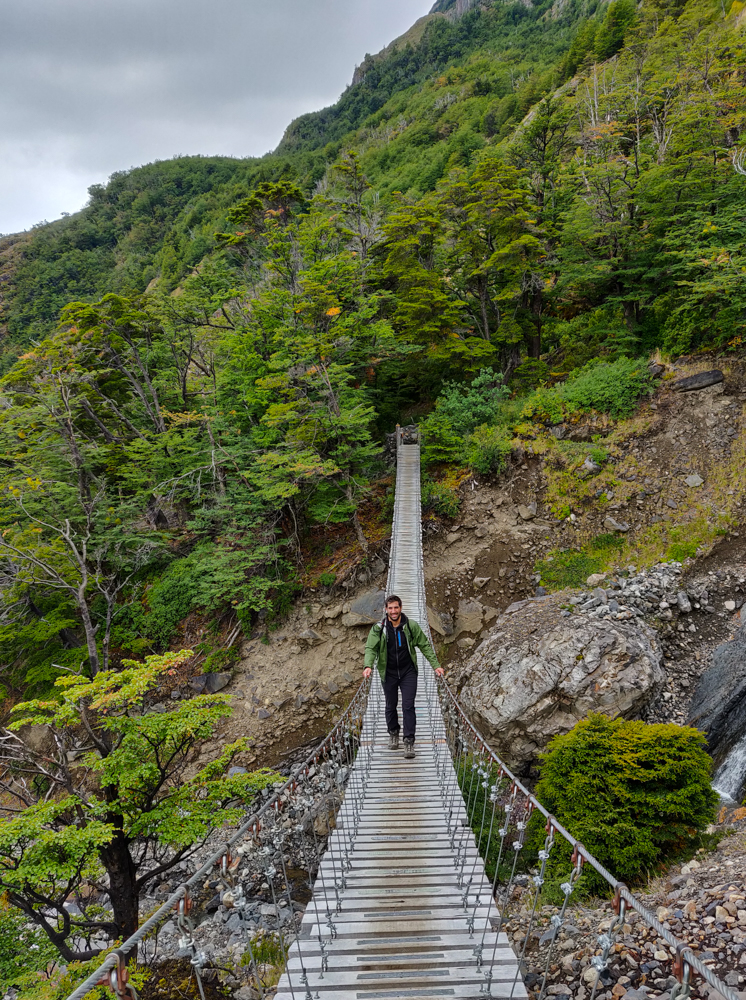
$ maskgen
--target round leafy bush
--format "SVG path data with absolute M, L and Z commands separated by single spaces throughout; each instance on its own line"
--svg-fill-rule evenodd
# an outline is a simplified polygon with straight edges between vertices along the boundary
M 664 860 L 694 848 L 698 833 L 714 819 L 718 798 L 710 783 L 711 759 L 704 749 L 704 735 L 696 729 L 669 724 L 650 724 L 593 713 L 565 735 L 553 738 L 543 758 L 540 780 L 535 791 L 540 801 L 617 879 L 633 882 Z M 555 864 L 566 854 L 558 836 L 554 850 Z
M 634 409 L 640 397 L 652 390 L 652 379 L 644 360 L 626 357 L 621 357 L 611 363 L 604 363 L 597 359 L 572 374 L 559 390 L 562 398 L 568 410 L 597 410 L 616 418 L 628 416 Z

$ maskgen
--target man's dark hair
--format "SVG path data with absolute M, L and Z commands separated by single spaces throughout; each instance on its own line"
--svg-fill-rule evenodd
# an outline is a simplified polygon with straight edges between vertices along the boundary
M 385 603 L 385 607 L 388 607 L 388 605 L 395 602 L 399 604 L 400 608 L 402 605 L 402 600 L 398 595 L 392 594 L 386 598 Z

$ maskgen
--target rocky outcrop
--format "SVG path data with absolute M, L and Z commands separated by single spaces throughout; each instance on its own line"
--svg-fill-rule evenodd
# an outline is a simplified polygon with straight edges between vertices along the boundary
M 478 4 L 479 0 L 436 0 L 435 5 L 430 9 L 430 14 L 443 13 L 454 19 L 460 18 Z
M 602 617 L 580 611 L 572 614 L 567 610 L 568 594 L 562 592 L 542 598 L 520 602 L 507 609 L 466 664 L 454 672 L 454 681 L 461 687 L 460 696 L 463 706 L 500 755 L 511 765 L 525 771 L 555 735 L 566 733 L 591 711 L 601 711 L 613 717 L 635 718 L 664 683 L 660 651 L 654 631 L 638 619 Z
M 742 626 L 736 633 L 733 639 L 718 646 L 713 652 L 711 665 L 701 677 L 694 694 L 690 710 L 690 723 L 707 732 L 708 746 L 717 764 L 721 763 L 732 749 L 746 733 L 746 655 L 746 626 Z

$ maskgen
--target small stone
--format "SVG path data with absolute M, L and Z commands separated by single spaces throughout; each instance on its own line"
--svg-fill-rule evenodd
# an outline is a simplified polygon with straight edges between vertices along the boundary
M 469 649 L 473 647 L 475 643 L 474 639 L 470 637 L 465 637 L 458 640 L 456 644 L 460 648 L 465 649 Z
M 309 628 L 302 631 L 298 634 L 297 638 L 313 645 L 317 644 L 323 641 L 320 635 L 312 629 Z
M 732 612 L 736 610 L 736 605 L 735 601 L 731 600 L 724 601 L 724 606 L 726 610 Z
M 596 574 L 592 574 L 588 577 L 586 581 L 586 585 L 591 588 L 599 586 L 607 577 L 607 573 L 598 573 Z
M 659 906 L 656 914 L 658 921 L 662 923 L 670 918 L 671 913 L 669 909 L 664 906 Z
M 232 766 L 229 770 L 227 776 L 230 778 L 239 776 L 248 773 L 247 769 L 243 767 L 237 766 Z
M 630 527 L 628 523 L 618 521 L 610 515 L 604 519 L 604 527 L 611 531 L 627 532 Z
M 260 708 L 257 713 L 258 718 L 265 720 L 271 718 L 271 713 L 264 708 Z
M 685 592 L 679 591 L 677 594 L 677 605 L 680 612 L 685 613 L 690 613 L 692 609 L 692 606 L 688 596 Z
M 717 905 L 715 911 L 715 918 L 716 922 L 722 923 L 726 923 L 729 916 L 730 916 L 727 910 L 723 906 Z
M 587 456 L 582 466 L 583 469 L 592 474 L 601 471 L 601 466 L 594 461 L 590 456 Z
M 536 517 L 537 511 L 537 505 L 535 501 L 527 505 L 518 505 L 517 509 L 520 517 L 524 520 L 528 521 Z
M 670 508 L 674 510 L 678 510 L 678 504 L 674 501 L 670 499 L 666 500 L 666 505 Z
M 219 673 L 211 673 L 205 674 L 205 683 L 204 692 L 211 694 L 216 693 L 224 688 L 230 683 L 232 675 L 226 671 Z
M 686 903 L 684 907 L 684 914 L 687 920 L 692 921 L 696 920 L 697 914 L 697 909 L 696 904 L 693 900 Z
M 475 536 L 480 539 L 485 537 L 488 535 L 488 531 L 486 527 L 480 525 L 475 532 Z
M 598 970 L 594 966 L 590 966 L 583 971 L 582 976 L 583 981 L 590 985 L 594 984 L 598 976 Z
M 660 962 L 664 962 L 668 960 L 670 956 L 669 957 L 668 953 L 661 950 L 656 950 L 654 953 L 654 957 L 656 961 Z
M 478 589 L 482 589 L 486 584 L 490 582 L 491 577 L 475 577 L 473 580 L 474 587 Z
M 686 485 L 693 488 L 703 486 L 704 480 L 697 474 L 693 474 L 685 478 Z

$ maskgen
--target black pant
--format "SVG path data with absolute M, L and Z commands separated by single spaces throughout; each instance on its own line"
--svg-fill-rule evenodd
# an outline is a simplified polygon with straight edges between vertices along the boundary
M 401 688 L 403 724 L 403 738 L 414 740 L 416 727 L 415 699 L 417 691 L 418 674 L 412 666 L 400 673 L 394 668 L 387 669 L 383 685 L 386 707 L 385 714 L 388 733 L 398 733 L 400 729 L 398 714 L 398 695 Z

